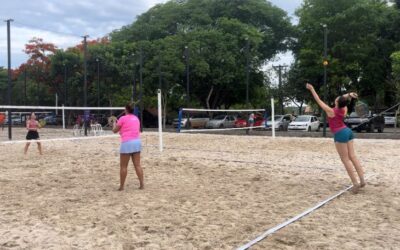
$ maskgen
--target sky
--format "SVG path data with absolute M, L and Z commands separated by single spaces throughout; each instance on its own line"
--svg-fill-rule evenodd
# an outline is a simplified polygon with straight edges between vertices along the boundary
M 44 41 L 54 43 L 59 48 L 65 48 L 73 46 L 81 42 L 83 35 L 88 35 L 93 39 L 105 36 L 112 31 L 126 25 L 130 24 L 135 20 L 137 16 L 145 12 L 156 4 L 166 2 L 166 0 L 36 0 L 32 1 L 24 0 L 3 1 L 0 11 L 0 17 L 1 21 L 11 18 L 15 20 L 11 23 L 12 63 L 12 67 L 17 67 L 27 59 L 23 51 L 25 45 L 32 37 L 39 37 L 44 39 Z M 5 22 L 0 22 L 0 66 L 7 67 L 7 30 Z M 275 5 L 285 10 L 289 15 L 293 16 L 295 9 L 301 5 L 302 0 L 269 0 Z M 290 64 L 292 57 L 290 53 L 277 56 L 272 63 L 277 63 Z M 295 17 L 292 22 L 296 22 Z

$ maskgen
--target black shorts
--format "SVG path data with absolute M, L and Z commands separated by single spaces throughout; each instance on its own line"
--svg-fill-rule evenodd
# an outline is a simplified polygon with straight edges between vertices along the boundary
M 26 140 L 35 140 L 39 139 L 39 133 L 36 131 L 28 131 L 28 133 L 26 137 Z

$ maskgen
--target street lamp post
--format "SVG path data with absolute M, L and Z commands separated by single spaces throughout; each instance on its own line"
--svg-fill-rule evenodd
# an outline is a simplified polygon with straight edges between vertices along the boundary
M 250 60 L 249 55 L 250 43 L 248 38 L 247 37 L 245 38 L 246 42 L 246 106 L 249 107 L 249 74 Z
M 84 40 L 84 79 L 84 106 L 87 107 L 87 41 L 88 35 L 84 35 L 86 36 L 83 36 Z M 84 118 L 84 128 L 85 126 L 84 132 L 85 136 L 87 136 L 88 130 L 88 121 L 90 114 L 88 110 L 85 110 Z
M 190 76 L 189 69 L 190 71 L 189 64 L 189 51 L 188 46 L 185 46 L 185 50 L 184 54 L 186 67 L 186 80 L 187 98 L 187 104 L 189 107 L 190 99 Z
M 99 58 L 96 58 L 97 66 L 97 106 L 100 107 L 100 63 Z
M 140 52 L 139 67 L 139 87 L 140 91 L 139 95 L 140 103 L 140 115 L 141 131 L 143 131 L 143 112 L 144 108 L 143 101 L 143 90 L 144 92 L 143 85 L 143 50 L 144 49 L 140 48 Z
M 131 57 L 133 61 L 133 76 L 132 87 L 131 98 L 131 102 L 134 106 L 135 108 L 136 106 L 135 100 L 136 96 L 136 71 L 137 61 L 135 59 L 135 55 L 136 54 L 132 53 Z
M 12 97 L 11 68 L 11 30 L 11 22 L 13 21 L 12 19 L 8 19 L 7 21 L 6 19 L 7 25 L 7 37 L 8 65 L 8 82 L 7 101 L 8 105 L 11 105 L 12 101 Z M 9 140 L 12 140 L 12 118 L 11 109 L 9 109 L 8 112 L 8 132 Z
M 64 105 L 67 106 L 69 105 L 66 103 L 68 103 L 67 88 L 67 67 L 65 63 L 63 63 L 64 71 Z
M 327 57 L 327 37 L 328 39 L 327 32 L 328 34 L 327 25 L 325 24 L 323 24 L 324 32 L 324 59 L 323 63 L 324 69 L 324 88 L 325 86 L 324 93 L 324 101 L 327 102 L 328 91 L 327 80 L 327 68 L 328 64 Z M 327 127 L 327 119 L 326 114 L 327 113 L 323 112 L 323 137 L 326 137 Z
M 27 105 L 27 71 L 26 66 L 25 64 L 24 71 L 24 104 Z

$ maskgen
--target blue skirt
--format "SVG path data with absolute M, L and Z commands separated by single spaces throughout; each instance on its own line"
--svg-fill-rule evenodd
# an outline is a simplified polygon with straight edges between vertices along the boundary
M 129 141 L 125 142 L 122 142 L 120 148 L 120 154 L 128 154 L 137 153 L 141 152 L 141 141 L 140 139 L 136 139 L 134 140 Z

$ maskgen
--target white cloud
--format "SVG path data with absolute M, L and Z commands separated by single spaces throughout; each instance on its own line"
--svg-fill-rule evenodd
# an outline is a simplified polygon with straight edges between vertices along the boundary
M 44 42 L 54 43 L 59 48 L 67 48 L 75 45 L 81 42 L 81 39 L 78 37 L 64 36 L 45 31 L 22 27 L 13 27 L 12 30 L 12 45 L 11 43 L 12 63 L 13 67 L 17 67 L 24 61 L 28 58 L 24 51 L 25 46 L 33 37 L 37 37 L 44 38 Z M 5 32 L 0 32 L 0 65 L 3 66 L 7 65 L 7 60 L 6 62 L 7 54 L 7 38 Z
M 44 2 L 43 2 L 45 9 L 49 12 L 55 14 L 62 14 L 63 12 L 62 10 L 57 7 L 51 2 L 46 2 L 48 1 Z

